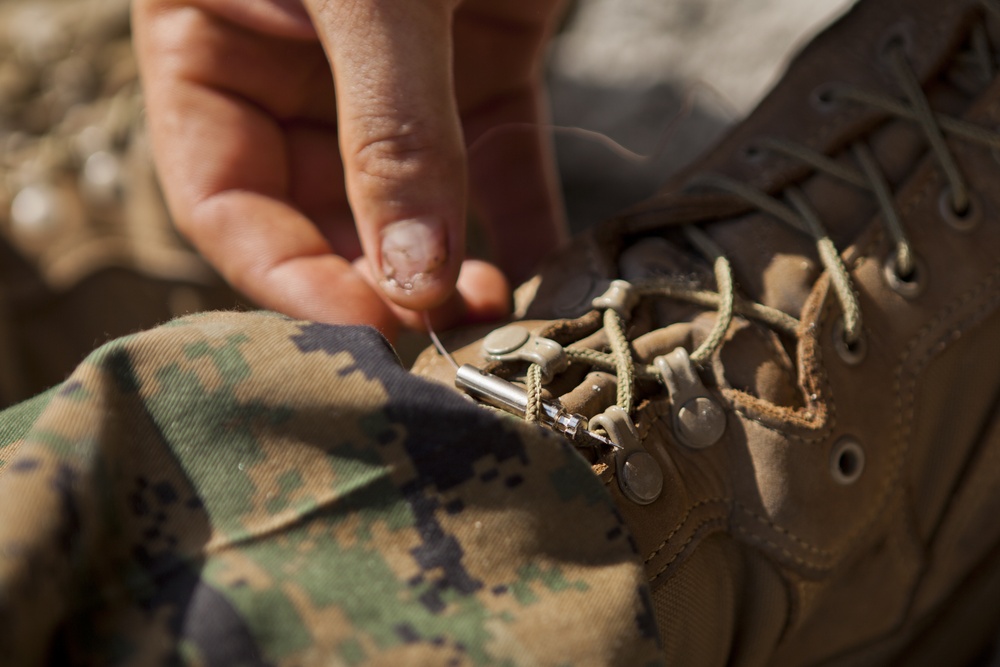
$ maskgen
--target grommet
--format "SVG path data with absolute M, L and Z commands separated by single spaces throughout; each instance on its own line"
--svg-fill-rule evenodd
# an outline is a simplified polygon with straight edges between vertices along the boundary
M 663 484 L 663 477 L 658 465 L 653 457 L 645 451 L 631 453 L 627 457 L 619 456 L 625 460 L 620 472 L 620 483 L 625 494 L 634 502 L 641 505 L 649 504 L 658 499 L 662 492 Z
M 832 335 L 834 347 L 838 355 L 845 364 L 852 366 L 858 365 L 863 361 L 867 354 L 867 339 L 862 331 L 858 339 L 853 342 L 847 342 L 846 335 L 843 319 L 838 319 L 835 323 L 832 329 Z
M 767 156 L 767 151 L 758 145 L 750 143 L 743 147 L 739 154 L 743 160 L 751 164 L 758 164 L 764 161 Z
M 831 476 L 836 483 L 843 485 L 850 485 L 857 481 L 863 472 L 865 465 L 865 456 L 864 451 L 859 442 L 851 436 L 844 436 L 837 441 L 831 450 L 829 463 Z
M 590 419 L 587 430 L 593 431 L 599 428 L 606 432 L 609 440 L 621 448 L 614 450 L 616 473 L 620 490 L 630 500 L 639 505 L 647 505 L 656 501 L 662 493 L 664 480 L 662 471 L 654 458 L 642 448 L 639 436 L 634 424 L 626 412 L 618 406 L 611 406 L 604 412 Z
M 614 310 L 624 318 L 630 317 L 631 312 L 638 302 L 639 296 L 628 281 L 621 280 L 613 280 L 603 294 L 592 301 L 593 308 L 600 310 Z
M 522 326 L 511 324 L 491 332 L 483 341 L 482 348 L 484 355 L 491 360 L 500 361 L 524 361 L 541 366 L 543 382 L 548 383 L 555 374 L 565 370 L 570 362 L 562 346 L 552 340 L 533 334 Z
M 818 111 L 822 113 L 830 113 L 836 110 L 840 104 L 838 97 L 838 92 L 842 85 L 831 82 L 827 82 L 813 89 L 809 97 L 810 104 Z
M 913 57 L 913 23 L 909 20 L 904 20 L 896 23 L 890 27 L 879 41 L 876 50 L 876 55 L 881 62 L 888 65 L 893 53 L 900 49 L 907 58 Z
M 491 356 L 507 354 L 519 349 L 530 340 L 530 332 L 521 326 L 513 325 L 503 327 L 492 332 L 484 339 L 483 346 L 484 352 Z
M 976 228 L 982 220 L 982 209 L 977 200 L 971 196 L 964 212 L 957 212 L 954 206 L 952 190 L 950 187 L 944 187 L 941 192 L 938 201 L 940 214 L 945 223 L 954 230 L 961 232 L 968 232 Z
M 901 276 L 898 271 L 896 253 L 892 252 L 888 256 L 883 265 L 883 273 L 886 281 L 890 288 L 905 298 L 912 299 L 920 295 L 925 287 L 927 276 L 926 266 L 919 257 L 913 256 L 914 267 L 908 276 Z
M 719 441 L 726 430 L 726 414 L 701 381 L 686 349 L 678 347 L 671 353 L 657 357 L 654 362 L 660 373 L 663 383 L 669 391 L 672 404 L 674 433 L 681 445 L 694 449 L 702 449 L 712 445 Z

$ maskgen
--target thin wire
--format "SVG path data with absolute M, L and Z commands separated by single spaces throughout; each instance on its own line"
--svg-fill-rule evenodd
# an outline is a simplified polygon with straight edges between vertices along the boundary
M 627 162 L 645 164 L 653 162 L 664 154 L 680 125 L 691 116 L 694 110 L 698 91 L 702 89 L 712 92 L 734 118 L 738 115 L 731 104 L 720 93 L 703 82 L 691 87 L 685 95 L 678 110 L 668 121 L 660 132 L 651 152 L 644 154 L 631 150 L 602 132 L 581 127 L 527 122 L 515 122 L 499 124 L 486 131 L 468 146 L 467 151 L 470 158 L 488 142 L 500 135 L 512 132 L 545 130 L 555 134 L 573 137 L 593 142 L 606 148 L 614 155 Z
M 429 314 L 429 311 L 423 311 L 422 316 L 425 327 L 434 346 L 438 352 L 449 361 L 456 371 L 459 369 L 459 365 L 452 355 L 446 349 L 439 339 L 432 326 Z

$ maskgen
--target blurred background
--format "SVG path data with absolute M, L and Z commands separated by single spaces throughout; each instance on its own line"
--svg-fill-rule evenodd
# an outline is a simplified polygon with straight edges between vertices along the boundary
M 129 40 L 128 0 L 0 0 L 0 407 L 25 399 L 62 380 L 85 355 L 103 342 L 186 313 L 215 308 L 251 307 L 229 290 L 171 228 L 149 160 L 141 97 Z M 752 108 L 778 76 L 794 51 L 852 2 L 848 0 L 576 0 L 552 46 L 547 74 L 555 127 L 586 129 L 590 136 L 560 128 L 554 137 L 570 222 L 577 231 L 652 193 L 673 171 L 688 163 Z M 416 334 L 401 341 L 401 356 L 408 359 L 428 342 Z M 626 159 L 593 137 L 601 135 L 648 159 Z
M 548 74 L 554 125 L 595 130 L 634 152 L 651 158 L 643 162 L 618 158 L 601 143 L 558 130 L 555 141 L 568 214 L 575 230 L 600 221 L 654 192 L 670 174 L 695 159 L 732 124 L 748 114 L 779 77 L 788 61 L 817 32 L 850 7 L 855 0 L 579 0 L 573 4 L 562 29 L 552 45 Z

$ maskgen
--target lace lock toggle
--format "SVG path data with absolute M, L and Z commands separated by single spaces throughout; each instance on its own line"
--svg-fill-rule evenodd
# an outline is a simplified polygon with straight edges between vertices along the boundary
M 563 347 L 554 341 L 534 334 L 522 326 L 511 324 L 496 330 L 487 335 L 482 344 L 482 350 L 488 359 L 496 361 L 524 361 L 539 365 L 542 370 L 543 383 L 548 383 L 554 375 L 566 369 L 570 363 Z
M 726 414 L 706 388 L 697 373 L 686 349 L 678 346 L 673 352 L 655 358 L 654 363 L 661 375 L 663 383 L 669 391 L 672 404 L 674 432 L 677 438 L 684 446 L 694 449 L 703 449 L 715 444 L 724 434 L 726 427 Z
M 528 398 L 527 392 L 521 387 L 496 376 L 483 371 L 469 364 L 465 364 L 458 368 L 455 381 L 455 386 L 474 399 L 523 418 L 527 410 Z M 617 450 L 621 446 L 606 438 L 589 430 L 586 418 L 581 415 L 570 413 L 555 401 L 543 400 L 541 424 L 563 435 L 574 444 L 581 447 L 593 447 Z
M 604 293 L 600 296 L 592 299 L 592 307 L 599 310 L 613 310 L 624 318 L 628 318 L 639 301 L 639 295 L 631 284 L 624 280 L 617 279 L 612 281 Z
M 664 482 L 663 473 L 656 460 L 641 446 L 639 434 L 632 420 L 626 411 L 617 406 L 611 406 L 605 412 L 590 419 L 588 426 L 589 432 L 601 428 L 606 432 L 609 440 L 619 447 L 614 450 L 615 465 L 619 488 L 628 499 L 639 505 L 647 505 L 656 501 L 661 495 Z

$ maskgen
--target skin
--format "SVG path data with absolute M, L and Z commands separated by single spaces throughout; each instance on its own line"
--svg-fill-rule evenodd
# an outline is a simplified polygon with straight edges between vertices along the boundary
M 263 306 L 297 317 L 333 323 L 371 324 L 393 337 L 400 325 L 420 327 L 420 311 L 430 310 L 436 327 L 502 316 L 509 304 L 509 282 L 525 279 L 543 256 L 565 242 L 566 236 L 547 137 L 539 59 L 560 6 L 554 0 L 134 0 L 133 23 L 155 159 L 175 224 L 230 283 Z M 482 222 L 498 266 L 464 258 L 466 213 L 470 205 Z

